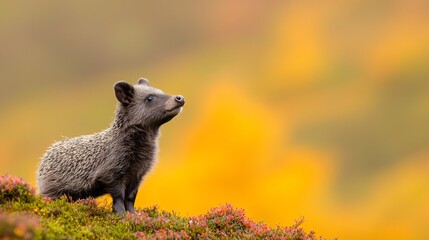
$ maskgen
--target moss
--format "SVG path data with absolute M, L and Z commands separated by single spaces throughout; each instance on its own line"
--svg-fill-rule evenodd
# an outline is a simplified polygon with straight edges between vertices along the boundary
M 210 209 L 206 214 L 193 217 L 182 217 L 176 213 L 163 211 L 154 206 L 138 210 L 136 214 L 127 213 L 122 216 L 112 213 L 110 207 L 100 205 L 93 199 L 78 200 L 72 203 L 66 196 L 55 200 L 36 195 L 33 188 L 20 178 L 11 176 L 0 176 L 0 238 L 21 239 L 318 239 L 313 232 L 307 233 L 300 227 L 302 219 L 292 226 L 272 228 L 263 223 L 256 223 L 252 221 L 245 215 L 244 210 L 235 208 L 229 204 Z

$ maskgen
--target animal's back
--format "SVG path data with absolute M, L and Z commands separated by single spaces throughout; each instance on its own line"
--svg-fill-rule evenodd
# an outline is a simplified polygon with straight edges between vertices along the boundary
M 91 174 L 104 162 L 109 153 L 112 137 L 108 130 L 105 131 L 91 135 L 87 135 L 63 140 L 53 144 L 44 155 L 38 169 L 37 176 L 38 192 L 46 196 L 56 198 L 63 194 L 73 195 L 78 188 L 80 194 L 94 195 L 89 193 L 93 191 L 94 185 Z

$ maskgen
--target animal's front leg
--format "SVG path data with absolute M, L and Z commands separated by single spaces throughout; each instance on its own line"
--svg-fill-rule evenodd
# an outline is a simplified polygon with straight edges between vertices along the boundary
M 134 214 L 135 212 L 134 206 L 139 184 L 132 184 L 128 186 L 125 192 L 125 206 L 126 210 Z
M 124 204 L 125 198 L 125 187 L 121 184 L 117 184 L 119 185 L 116 185 L 110 189 L 109 190 L 110 195 L 112 196 L 113 202 L 113 211 L 119 214 L 123 214 L 125 211 L 125 202 Z

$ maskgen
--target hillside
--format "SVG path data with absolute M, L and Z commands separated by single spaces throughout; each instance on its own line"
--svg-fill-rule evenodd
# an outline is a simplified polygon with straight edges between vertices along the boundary
M 129 214 L 122 216 L 112 213 L 109 206 L 97 204 L 94 199 L 80 200 L 73 202 L 69 201 L 65 196 L 56 200 L 49 199 L 35 194 L 35 190 L 26 182 L 19 177 L 6 175 L 0 177 L 0 239 L 7 239 L 268 239 L 318 239 L 313 232 L 306 233 L 300 226 L 303 220 L 299 219 L 294 225 L 287 227 L 280 227 L 272 228 L 263 223 L 255 223 L 246 216 L 243 209 L 237 209 L 228 204 L 213 208 L 203 215 L 188 217 L 183 217 L 174 212 L 163 211 L 154 206 L 138 210 L 135 215 Z

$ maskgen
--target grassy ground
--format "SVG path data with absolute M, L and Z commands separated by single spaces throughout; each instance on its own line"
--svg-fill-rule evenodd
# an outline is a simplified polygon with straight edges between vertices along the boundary
M 36 194 L 33 188 L 19 177 L 11 176 L 0 176 L 0 239 L 320 239 L 312 232 L 306 234 L 300 226 L 302 219 L 296 222 L 293 226 L 272 228 L 263 223 L 255 223 L 245 216 L 244 210 L 234 208 L 231 204 L 213 208 L 205 214 L 193 217 L 182 217 L 175 213 L 163 211 L 154 206 L 138 210 L 135 215 L 127 213 L 123 216 L 113 213 L 109 206 L 101 206 L 93 199 L 88 199 L 71 202 L 65 197 L 54 200 L 46 198 Z

